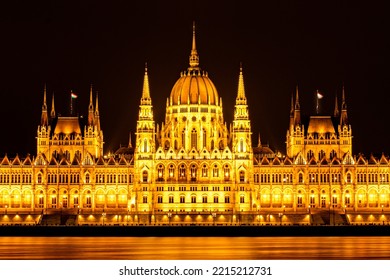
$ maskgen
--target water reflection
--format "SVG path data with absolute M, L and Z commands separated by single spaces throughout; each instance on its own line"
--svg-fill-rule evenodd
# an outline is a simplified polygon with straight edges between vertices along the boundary
M 123 237 L 0 237 L 0 259 L 87 259 L 91 260 L 104 259 L 154 260 L 159 259 L 172 260 L 176 259 L 189 260 L 210 259 L 214 260 L 233 259 L 358 259 L 390 259 L 390 237 L 232 237 Z

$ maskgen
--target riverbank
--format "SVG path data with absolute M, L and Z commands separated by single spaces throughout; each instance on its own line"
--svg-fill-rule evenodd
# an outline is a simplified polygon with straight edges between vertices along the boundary
M 390 236 L 390 226 L 386 225 L 366 225 L 356 226 L 352 225 L 334 226 L 46 226 L 0 226 L 0 236 L 134 236 L 141 237 L 164 236 L 180 236 L 187 237 L 200 236 L 225 236 L 235 237 L 244 236 L 248 237 L 255 236 Z

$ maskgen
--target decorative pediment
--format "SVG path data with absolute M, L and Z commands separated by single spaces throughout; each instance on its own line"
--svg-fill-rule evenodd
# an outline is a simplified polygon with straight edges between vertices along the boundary
M 292 165 L 293 163 L 291 159 L 287 156 L 286 156 L 283 162 L 284 165 Z
M 303 156 L 301 152 L 300 151 L 295 159 L 294 164 L 299 165 L 304 165 L 306 164 L 306 160 Z

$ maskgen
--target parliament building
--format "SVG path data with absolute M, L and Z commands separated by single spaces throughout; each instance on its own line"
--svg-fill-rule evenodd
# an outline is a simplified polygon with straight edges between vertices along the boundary
M 100 119 L 98 97 L 91 86 L 87 117 L 57 115 L 53 96 L 49 111 L 45 88 L 43 94 L 42 113 L 36 136 L 37 154 L 32 156 L 10 158 L 6 155 L 0 158 L 0 224 L 115 225 L 219 225 L 366 224 L 388 224 L 390 190 L 389 185 L 389 159 L 383 155 L 381 157 L 354 155 L 352 148 L 352 128 L 348 118 L 346 95 L 343 87 L 341 102 L 336 99 L 334 113 L 326 115 L 301 116 L 298 87 L 291 101 L 290 119 L 286 121 L 286 154 L 275 153 L 268 145 L 262 145 L 260 138 L 253 144 L 251 121 L 245 90 L 243 68 L 239 68 L 237 93 L 234 108 L 224 108 L 235 112 L 232 123 L 228 125 L 224 119 L 222 99 L 207 72 L 200 68 L 194 28 L 188 68 L 181 73 L 166 101 L 165 122 L 156 125 L 153 109 L 153 94 L 149 89 L 148 71 L 146 66 L 144 77 L 135 136 L 130 137 L 128 146 L 122 147 L 108 156 L 103 154 L 104 139 Z

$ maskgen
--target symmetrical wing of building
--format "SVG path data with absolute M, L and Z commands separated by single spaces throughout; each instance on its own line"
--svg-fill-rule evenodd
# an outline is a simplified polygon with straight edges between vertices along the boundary
M 45 88 L 40 125 L 37 130 L 37 154 L 33 156 L 9 158 L 5 156 L 0 159 L 0 207 L 5 214 L 20 213 L 68 214 L 68 218 L 74 214 L 76 223 L 99 223 L 103 222 L 154 224 L 179 223 L 199 224 L 206 223 L 330 223 L 331 215 L 321 213 L 336 213 L 338 218 L 333 217 L 333 223 L 358 222 L 359 214 L 348 218 L 344 213 L 362 213 L 364 222 L 372 220 L 378 222 L 381 216 L 389 207 L 389 162 L 385 156 L 366 158 L 352 155 L 352 130 L 348 119 L 346 97 L 343 89 L 340 108 L 336 97 L 335 109 L 332 115 L 316 115 L 306 118 L 301 116 L 298 88 L 291 102 L 290 119 L 286 139 L 286 155 L 275 154 L 269 147 L 261 144 L 260 137 L 257 144 L 253 146 L 251 123 L 245 91 L 243 69 L 239 69 L 237 94 L 234 109 L 234 120 L 228 125 L 224 119 L 222 99 L 207 72 L 200 68 L 194 29 L 188 68 L 181 73 L 166 102 L 165 122 L 156 125 L 146 66 L 141 96 L 134 144 L 119 148 L 114 155 L 103 156 L 103 131 L 100 125 L 98 98 L 91 87 L 87 119 L 72 115 L 60 116 L 56 114 L 53 95 L 50 113 L 48 109 Z

